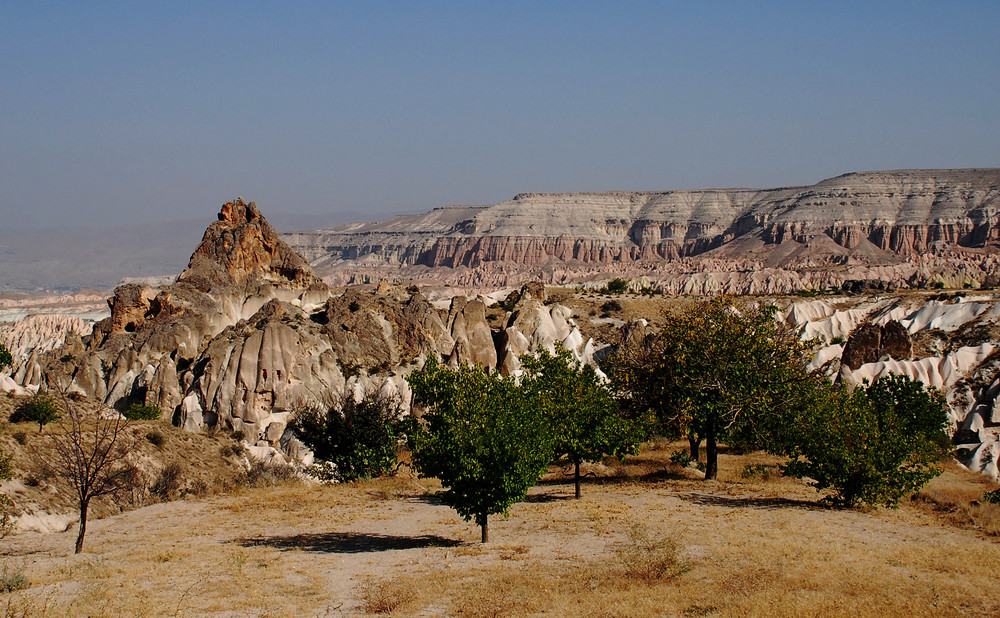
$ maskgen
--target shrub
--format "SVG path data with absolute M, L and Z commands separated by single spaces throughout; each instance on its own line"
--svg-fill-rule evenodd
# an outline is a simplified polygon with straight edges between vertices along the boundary
M 600 308 L 603 313 L 608 314 L 614 312 L 621 311 L 623 308 L 620 302 L 616 300 L 611 300 L 602 304 Z
M 39 424 L 39 432 L 42 432 L 45 425 L 59 418 L 60 414 L 59 406 L 54 396 L 46 392 L 39 391 L 17 407 L 9 419 L 11 423 L 26 422 L 34 422 Z
M 786 475 L 810 478 L 817 489 L 831 488 L 835 490 L 834 502 L 851 507 L 860 505 L 895 507 L 902 496 L 921 487 L 942 471 L 936 464 L 948 450 L 944 429 L 948 422 L 944 396 L 935 390 L 926 390 L 921 382 L 899 375 L 881 377 L 866 388 L 856 388 L 852 393 L 842 389 L 831 389 L 825 398 L 807 410 L 794 422 L 788 437 L 788 453 L 793 459 L 783 468 Z
M 30 585 L 29 581 L 22 571 L 11 571 L 6 564 L 1 572 L 0 570 L 0 593 L 7 593 L 27 589 Z
M 245 484 L 251 487 L 265 487 L 275 485 L 299 478 L 297 471 L 293 466 L 287 464 L 274 462 L 266 462 L 252 458 L 251 457 L 249 466 L 245 473 L 244 479 Z
M 310 408 L 300 413 L 290 424 L 298 438 L 313 450 L 317 459 L 334 463 L 343 479 L 348 481 L 363 478 L 370 478 L 388 474 L 397 463 L 396 454 L 401 427 L 401 411 L 397 399 L 372 390 L 364 396 L 360 402 L 356 401 L 352 393 L 346 393 L 327 409 Z
M 629 285 L 628 281 L 620 278 L 615 278 L 608 282 L 602 291 L 608 294 L 622 294 L 628 291 Z
M 766 465 L 762 464 L 749 464 L 744 466 L 740 473 L 741 478 L 746 479 L 751 479 L 758 478 L 764 480 L 768 480 L 770 477 L 770 471 Z
M 1000 489 L 997 490 L 985 492 L 983 496 L 984 501 L 994 504 L 1000 505 Z
M 150 492 L 158 496 L 164 500 L 168 500 L 179 495 L 183 482 L 183 467 L 177 462 L 171 462 L 165 466 L 150 489 Z
M 158 431 L 152 431 L 146 434 L 146 438 L 150 443 L 159 448 L 162 448 L 166 441 L 166 437 L 162 433 Z
M 687 572 L 691 568 L 679 558 L 679 544 L 673 537 L 653 535 L 643 527 L 635 527 L 627 532 L 627 540 L 617 547 L 617 554 L 628 576 L 648 582 L 673 578 Z
M 123 414 L 128 420 L 158 420 L 163 417 L 161 409 L 157 406 L 134 403 L 127 408 Z

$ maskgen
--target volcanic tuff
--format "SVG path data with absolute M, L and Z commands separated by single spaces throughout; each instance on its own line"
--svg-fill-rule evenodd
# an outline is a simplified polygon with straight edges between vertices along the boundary
M 332 229 L 284 235 L 292 247 L 305 256 L 326 281 L 338 283 L 427 277 L 464 285 L 515 285 L 531 279 L 560 283 L 619 275 L 647 275 L 663 290 L 673 292 L 783 292 L 806 288 L 839 287 L 851 279 L 888 281 L 895 285 L 920 285 L 942 278 L 961 279 L 960 283 L 979 284 L 996 275 L 1000 211 L 1000 169 L 910 170 L 845 174 L 808 187 L 677 191 L 544 194 L 527 193 L 493 206 L 456 206 L 439 208 L 425 214 L 399 216 L 382 222 L 347 225 Z
M 514 312 L 503 319 L 509 327 L 495 342 L 483 300 L 453 297 L 447 310 L 437 308 L 415 288 L 352 289 L 338 295 L 316 277 L 304 259 L 289 248 L 251 202 L 236 201 L 225 204 L 193 254 L 188 268 L 171 284 L 158 287 L 136 284 L 120 285 L 108 303 L 112 315 L 92 326 L 44 319 L 24 320 L 0 332 L 15 356 L 11 375 L 0 373 L 0 388 L 20 393 L 41 388 L 86 395 L 121 410 L 134 403 L 158 406 L 177 424 L 191 430 L 221 426 L 243 434 L 263 456 L 276 456 L 279 445 L 287 455 L 307 460 L 309 455 L 285 427 L 292 413 L 303 406 L 318 405 L 346 391 L 359 394 L 376 388 L 399 395 L 408 406 L 408 388 L 403 376 L 432 354 L 449 364 L 474 363 L 504 371 L 517 371 L 519 354 L 560 343 L 586 361 L 592 353 L 564 307 L 543 305 L 525 289 L 512 304 Z

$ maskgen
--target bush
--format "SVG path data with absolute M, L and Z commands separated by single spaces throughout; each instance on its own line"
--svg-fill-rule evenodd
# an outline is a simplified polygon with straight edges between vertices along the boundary
M 997 490 L 985 492 L 983 497 L 984 501 L 994 504 L 1000 505 L 1000 489 Z
M 56 398 L 52 395 L 46 392 L 39 391 L 17 407 L 9 419 L 11 423 L 26 422 L 34 422 L 39 424 L 39 432 L 43 431 L 44 426 L 60 417 L 60 410 Z
M 123 414 L 128 420 L 159 420 L 162 416 L 162 410 L 157 406 L 147 405 L 135 403 L 128 407 Z
M 895 507 L 902 496 L 921 487 L 942 470 L 935 464 L 949 451 L 944 429 L 948 421 L 944 396 L 935 390 L 926 390 L 921 382 L 899 375 L 881 377 L 866 388 L 856 388 L 852 393 L 842 389 L 831 389 L 826 397 L 796 419 L 788 438 L 791 461 L 783 468 L 786 475 L 810 478 L 817 489 L 831 488 L 835 490 L 834 502 L 849 507 L 860 505 Z
M 166 441 L 166 437 L 162 433 L 158 431 L 152 431 L 146 434 L 146 438 L 150 443 L 159 448 L 162 448 Z
M 679 542 L 668 536 L 654 536 L 642 527 L 635 527 L 627 532 L 627 541 L 618 546 L 617 554 L 628 576 L 648 582 L 672 578 L 687 572 L 691 568 L 679 558 Z
M 622 294 L 628 291 L 629 285 L 628 281 L 620 278 L 615 278 L 608 282 L 601 292 L 608 294 Z
M 356 401 L 352 393 L 346 393 L 328 409 L 310 408 L 302 412 L 292 421 L 291 426 L 297 437 L 314 451 L 316 458 L 335 464 L 341 477 L 346 481 L 387 475 L 397 463 L 396 453 L 401 429 L 401 410 L 396 398 L 373 391 L 366 394 L 360 402 Z
M 27 589 L 31 584 L 22 571 L 10 571 L 6 564 L 1 572 L 0 570 L 0 593 L 7 593 Z

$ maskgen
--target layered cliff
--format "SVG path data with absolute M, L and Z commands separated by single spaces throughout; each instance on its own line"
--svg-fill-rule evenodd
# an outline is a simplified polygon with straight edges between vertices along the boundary
M 526 194 L 490 207 L 459 206 L 440 208 L 426 214 L 401 216 L 380 222 L 285 235 L 286 240 L 328 281 L 341 283 L 390 278 L 431 278 L 468 285 L 511 285 L 533 278 L 555 283 L 584 280 L 612 270 L 631 276 L 655 275 L 671 288 L 670 278 L 694 272 L 719 272 L 712 261 L 744 260 L 743 273 L 769 268 L 790 272 L 841 270 L 845 267 L 898 267 L 923 258 L 922 278 L 972 269 L 978 282 L 996 273 L 991 252 L 1000 237 L 1000 169 L 910 170 L 846 174 L 811 186 L 763 190 L 743 189 L 649 192 Z M 822 284 L 811 275 L 799 280 L 776 273 L 786 291 Z M 906 266 L 885 272 L 904 285 L 916 273 Z M 679 272 L 673 264 L 686 264 Z

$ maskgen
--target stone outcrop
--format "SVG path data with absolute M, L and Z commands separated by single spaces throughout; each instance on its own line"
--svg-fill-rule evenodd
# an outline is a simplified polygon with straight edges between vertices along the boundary
M 882 325 L 868 323 L 857 328 L 848 339 L 840 362 L 854 371 L 866 363 L 874 363 L 885 357 L 890 357 L 896 360 L 908 360 L 912 358 L 913 345 L 912 340 L 907 330 L 897 320 L 891 320 Z
M 843 289 L 857 293 L 878 282 L 891 288 L 945 283 L 974 286 L 1000 279 L 996 250 L 1000 233 L 1000 169 L 910 170 L 846 174 L 809 187 L 655 192 L 522 194 L 509 201 L 489 207 L 460 206 L 441 208 L 426 214 L 400 216 L 381 222 L 286 235 L 290 244 L 308 258 L 325 280 L 340 283 L 427 277 L 457 285 L 505 287 L 533 279 L 555 284 L 619 275 L 652 277 L 657 287 L 672 293 L 782 293 L 804 289 Z
M 86 395 L 120 410 L 134 403 L 158 406 L 167 418 L 189 430 L 218 426 L 241 433 L 259 452 L 275 455 L 275 448 L 298 458 L 308 458 L 308 452 L 287 429 L 288 421 L 304 406 L 321 405 L 348 392 L 360 396 L 375 389 L 394 394 L 407 406 L 411 395 L 404 376 L 433 355 L 450 364 L 478 364 L 489 370 L 518 372 L 520 355 L 562 343 L 582 360 L 591 360 L 595 345 L 584 340 L 566 307 L 542 304 L 544 285 L 526 286 L 512 295 L 502 330 L 495 332 L 487 318 L 489 301 L 482 297 L 454 296 L 447 310 L 437 308 L 415 287 L 404 288 L 383 283 L 373 289 L 352 288 L 335 295 L 281 239 L 252 204 L 239 200 L 226 204 L 192 256 L 189 267 L 172 284 L 156 287 L 135 283 L 119 286 L 108 303 L 110 316 L 93 325 L 89 335 L 76 323 L 40 328 L 36 335 L 49 342 L 62 333 L 62 347 L 13 339 L 17 362 L 12 375 L 4 374 L 0 387 L 21 393 L 42 388 Z

